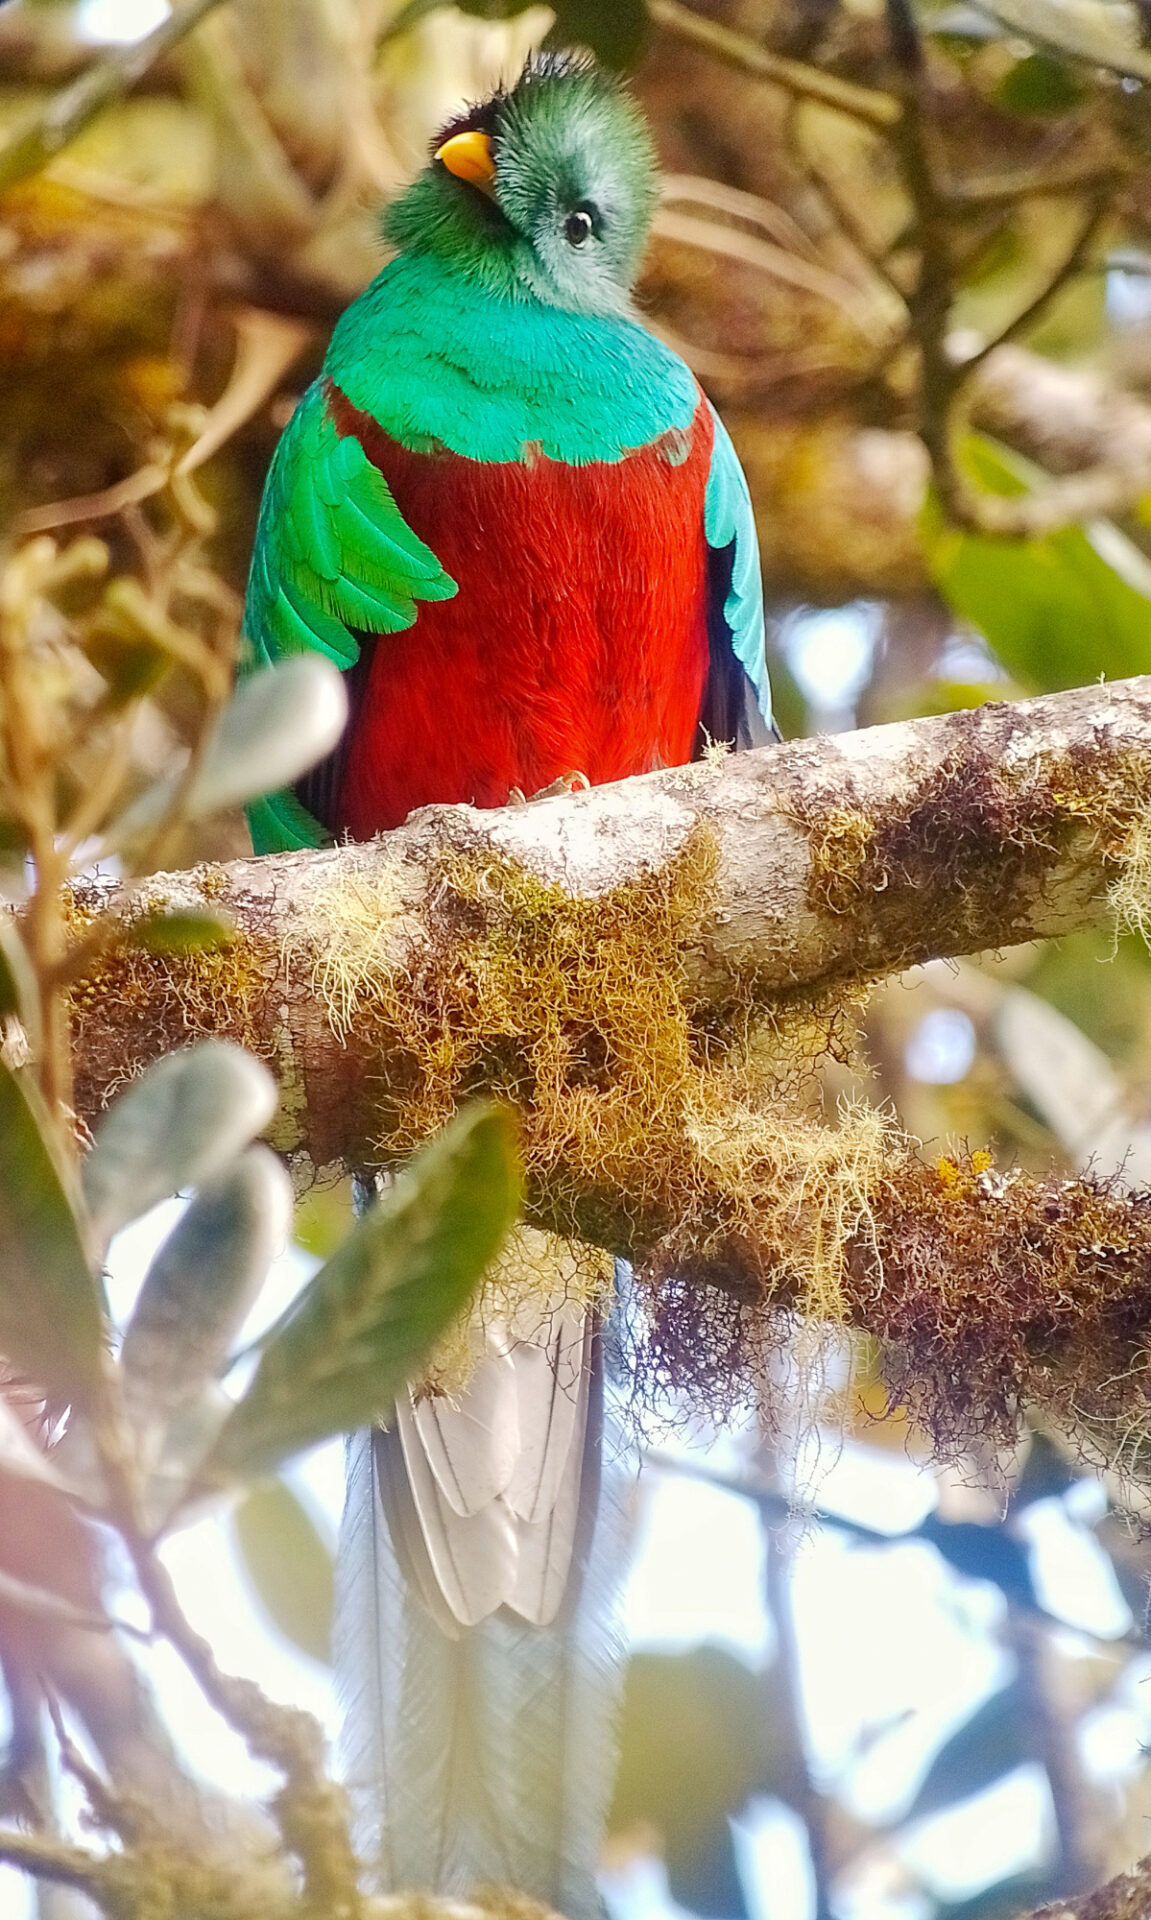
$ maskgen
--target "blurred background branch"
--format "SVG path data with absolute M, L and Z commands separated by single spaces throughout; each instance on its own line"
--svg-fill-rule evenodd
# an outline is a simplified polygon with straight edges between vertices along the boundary
M 376 207 L 420 165 L 433 128 L 547 35 L 633 69 L 667 175 L 640 298 L 645 319 L 686 355 L 727 419 L 751 480 L 764 555 L 774 687 L 790 736 L 952 714 L 939 731 L 793 748 L 770 776 L 720 767 L 674 797 L 686 823 L 713 810 L 732 860 L 760 858 L 742 778 L 779 803 L 751 925 L 771 949 L 739 972 L 745 896 L 691 953 L 693 1002 L 677 1003 L 680 1091 L 759 1096 L 721 1143 L 744 1183 L 777 1182 L 756 1244 L 719 1179 L 673 1193 L 690 1236 L 670 1239 L 652 1187 L 690 1131 L 641 1099 L 605 1194 L 581 1161 L 560 1197 L 588 1234 L 650 1249 L 641 1395 L 668 1389 L 672 1434 L 710 1413 L 728 1450 L 708 1496 L 780 1529 L 791 1506 L 827 1516 L 809 1538 L 775 1540 L 759 1664 L 708 1645 L 636 1651 L 615 1841 L 663 1864 L 681 1906 L 739 1920 L 768 1882 L 773 1920 L 824 1910 L 855 1920 L 988 1920 L 1066 1895 L 1075 1920 L 1128 1920 L 1148 1905 L 1146 1875 L 1078 1896 L 1146 1852 L 1146 1437 L 1144 1192 L 1151 1165 L 1151 964 L 1137 935 L 1094 924 L 1112 880 L 1137 924 L 1146 862 L 1144 691 L 1047 710 L 1043 800 L 1018 770 L 1033 722 L 974 707 L 1151 673 L 1151 195 L 1145 22 L 1124 0 L 877 8 L 860 0 L 564 0 L 560 8 L 247 0 L 118 14 L 108 0 L 19 0 L 0 9 L 1 509 L 5 531 L 1 858 L 21 940 L 1 947 L 5 1063 L 49 1095 L 49 1135 L 73 1174 L 114 1083 L 221 1020 L 287 1074 L 276 1137 L 326 1159 L 387 1132 L 358 1102 L 369 1037 L 347 1046 L 317 1007 L 311 951 L 282 938 L 303 877 L 243 867 L 245 779 L 286 778 L 275 737 L 306 733 L 317 690 L 287 689 L 275 723 L 223 706 L 258 496 L 270 451 L 342 308 L 380 266 Z M 132 1807 L 104 1799 L 76 1721 L 126 1803 L 140 1786 L 173 1834 L 208 1831 L 235 1857 L 234 1811 L 205 1801 L 118 1632 L 125 1586 L 71 1490 L 0 1473 L 0 1645 L 12 1722 L 3 1804 L 40 1832 L 6 1836 L 7 1856 L 76 1851 L 51 1775 L 61 1767 L 114 1842 Z M 839 1744 L 821 1731 L 819 1676 L 852 1646 L 877 1568 L 873 1627 L 907 1607 L 906 1665 L 926 1617 L 947 1618 L 976 1677 L 941 1710 L 906 1702 L 900 1663 Z M 234 1536 L 256 1586 L 311 1660 L 324 1650 L 328 1550 L 285 1479 L 243 1489 Z M 543 845 L 584 802 L 560 802 L 457 844 L 444 822 L 398 837 L 390 868 L 336 855 L 314 873 L 391 934 L 436 856 Z M 577 1005 L 562 1030 L 569 1119 L 608 1095 L 595 1017 Z M 765 1805 L 793 1820 L 815 1907 L 748 1859 Z M 1077 1613 L 1077 1575 L 1039 1577 L 1057 1524 L 1117 1594 L 1109 1630 Z M 645 895 L 652 1005 L 685 956 L 662 932 L 684 901 Z M 402 994 L 408 1133 L 432 1112 L 422 1028 Z M 861 1338 L 828 1294 L 791 1353 L 818 1246 L 831 1246 Z M 790 1160 L 761 1134 L 764 1085 L 812 1105 Z M 990 1806 L 1025 1779 L 1043 1803 L 992 1859 Z M 88 874 L 97 855 L 143 882 L 126 928 Z M 884 1815 L 859 1810 L 902 1739 L 919 1754 Z M 3 1397 L 52 1438 L 61 1418 L 22 1371 Z M 867 1461 L 874 1494 L 851 1535 L 832 1497 Z M 914 1525 L 887 1515 L 897 1462 L 931 1507 Z M 505 1037 L 449 1089 L 513 1075 Z M 803 1342 L 819 1324 L 836 1390 L 817 1393 Z M 540 1152 L 528 1125 L 533 1207 L 557 1220 Z M 669 852 L 653 797 L 629 844 Z M 299 1233 L 323 1217 L 341 1190 L 318 1185 L 300 1206 Z M 643 1095 L 643 1045 L 611 1035 Z M 677 1294 L 685 1249 L 709 1247 L 710 1259 Z M 869 1127 L 868 1214 L 852 1183 Z M 53 1728 L 36 1675 L 74 1720 Z M 866 977 L 865 1050 L 851 1036 Z M 709 1545 L 663 1586 L 688 1586 Z M 752 1440 L 728 1430 L 755 1399 Z M 780 1307 L 760 1314 L 766 1264 Z M 984 781 L 973 836 L 968 779 Z

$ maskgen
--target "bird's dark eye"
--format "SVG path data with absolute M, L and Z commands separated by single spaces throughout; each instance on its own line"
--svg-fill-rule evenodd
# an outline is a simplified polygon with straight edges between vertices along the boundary
M 593 231 L 593 218 L 584 208 L 577 208 L 567 216 L 564 227 L 565 237 L 572 247 L 581 247 Z

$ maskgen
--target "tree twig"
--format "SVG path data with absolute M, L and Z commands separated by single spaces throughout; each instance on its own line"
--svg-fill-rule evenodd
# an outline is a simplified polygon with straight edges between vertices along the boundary
M 1110 208 L 1109 193 L 1105 190 L 1096 192 L 1073 243 L 1064 260 L 1030 301 L 1002 328 L 1001 332 L 960 363 L 960 372 L 964 380 L 998 348 L 1016 340 L 1036 325 L 1050 309 L 1054 301 L 1069 284 L 1088 268 L 1091 249 Z
M 149 1632 L 121 1619 L 89 1611 L 76 1606 L 62 1595 L 26 1582 L 0 1569 L 0 1605 L 37 1618 L 100 1633 L 120 1632 L 143 1643 L 149 1642 L 152 1637 Z
M 39 1835 L 33 1836 L 7 1829 L 0 1829 L 0 1862 L 19 1868 L 35 1877 L 71 1887 L 98 1899 L 109 1878 L 108 1864 L 102 1857 L 85 1849 Z
M 109 1409 L 94 1423 L 93 1434 L 110 1497 L 110 1512 L 151 1613 L 154 1628 L 169 1641 L 212 1706 L 245 1741 L 251 1753 L 279 1769 L 284 1781 L 272 1807 L 286 1847 L 300 1863 L 305 1895 L 312 1909 L 332 1920 L 362 1920 L 357 1861 L 351 1847 L 345 1803 L 341 1790 L 325 1775 L 325 1740 L 318 1722 L 305 1710 L 274 1704 L 255 1682 L 223 1672 L 208 1641 L 191 1626 L 180 1604 L 173 1581 L 139 1522 L 133 1465 L 114 1409 Z
M 770 52 L 746 36 L 701 15 L 676 0 L 649 0 L 649 13 L 656 24 L 675 37 L 702 48 L 741 71 L 784 88 L 788 92 L 839 111 L 878 130 L 890 129 L 900 120 L 899 103 L 889 95 L 827 74 L 812 66 Z
M 218 0 L 179 0 L 165 20 L 142 40 L 108 53 L 50 99 L 30 124 L 17 132 L 0 149 L 0 192 L 45 166 L 103 110 L 122 97 L 205 16 Z

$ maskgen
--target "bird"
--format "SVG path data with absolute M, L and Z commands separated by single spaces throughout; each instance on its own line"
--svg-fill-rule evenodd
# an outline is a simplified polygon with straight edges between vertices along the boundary
M 426 166 L 382 216 L 390 259 L 337 323 L 319 376 L 301 398 L 272 457 L 258 521 L 242 628 L 248 669 L 314 649 L 344 670 L 351 716 L 337 750 L 302 780 L 249 809 L 257 853 L 367 839 L 431 802 L 496 807 L 566 786 L 599 784 L 689 762 L 713 741 L 740 750 L 773 738 L 757 538 L 749 491 L 729 436 L 686 363 L 641 322 L 633 292 L 658 195 L 657 156 L 642 113 L 623 83 L 577 53 L 533 55 L 516 80 L 463 110 L 434 137 Z M 595 1868 L 608 1802 L 622 1666 L 615 1611 L 626 1550 L 612 1412 L 613 1321 L 567 1298 L 544 1239 L 521 1228 L 516 1254 L 539 1271 L 539 1292 L 507 1321 L 484 1325 L 475 1375 L 457 1398 L 412 1390 L 374 1431 L 350 1441 L 335 1655 L 345 1709 L 344 1762 L 362 1851 L 378 1888 L 465 1894 L 481 1884 L 509 1884 L 575 1920 L 600 1914 Z

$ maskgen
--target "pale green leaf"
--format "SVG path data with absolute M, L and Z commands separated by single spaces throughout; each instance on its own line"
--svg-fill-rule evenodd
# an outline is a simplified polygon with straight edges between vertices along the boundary
M 100 1374 L 104 1330 L 99 1295 L 86 1253 L 69 1170 L 60 1160 L 50 1132 L 50 1124 L 31 1082 L 0 1064 L 0 1353 L 13 1365 L 60 1398 L 85 1400 Z
M 183 802 L 182 818 L 195 819 L 242 804 L 288 785 L 335 748 L 347 719 L 347 696 L 341 672 L 316 654 L 301 654 L 265 669 L 242 676 L 209 746 L 198 775 Z M 109 845 L 125 846 L 154 831 L 175 799 L 179 779 L 175 777 L 152 785 L 109 830 Z
M 33 1053 L 38 1053 L 41 1042 L 39 1003 L 35 974 L 22 939 L 10 914 L 0 911 L 0 1015 L 17 1017 L 23 1027 Z
M 462 1113 L 415 1161 L 357 1224 L 341 1248 L 312 1279 L 285 1318 L 271 1332 L 252 1382 L 223 1430 L 204 1471 L 206 1477 L 268 1472 L 299 1449 L 360 1425 L 386 1410 L 426 1357 L 435 1340 L 468 1302 L 516 1215 L 521 1193 L 512 1116 L 505 1110 L 482 1105 Z
M 99 1125 L 94 1145 L 83 1164 L 83 1185 L 97 1242 L 102 1247 L 118 1229 L 179 1189 L 200 1184 L 228 1165 L 270 1121 L 277 1107 L 277 1089 L 267 1069 L 237 1045 L 220 1040 L 209 1040 L 159 1060 L 116 1101 Z
M 152 1260 L 125 1336 L 121 1355 L 129 1413 L 142 1429 L 168 1422 L 194 1402 L 225 1361 L 233 1341 L 264 1282 L 271 1262 L 288 1241 L 292 1211 L 291 1185 L 283 1166 L 267 1148 L 254 1146 L 233 1167 L 202 1186 Z
M 306 1510 L 289 1486 L 279 1480 L 261 1483 L 250 1490 L 231 1515 L 238 1554 L 263 1609 L 284 1636 L 313 1659 L 326 1663 L 330 1660 L 330 1638 L 334 1596 L 333 1557 Z

